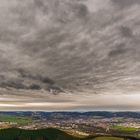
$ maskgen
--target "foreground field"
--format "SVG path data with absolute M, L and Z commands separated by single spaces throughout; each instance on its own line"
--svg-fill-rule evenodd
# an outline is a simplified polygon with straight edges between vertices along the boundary
M 124 140 L 124 138 L 111 137 L 98 137 L 94 139 L 92 140 Z
M 11 129 L 4 129 L 0 131 L 0 140 L 80 140 L 80 138 L 72 137 L 74 136 L 69 135 L 66 133 L 57 129 L 50 128 L 46 129 L 34 130 L 25 130 L 13 128 Z
M 139 140 L 138 138 L 134 138 L 124 137 L 121 138 L 112 136 L 93 136 L 82 138 L 73 136 L 66 133 L 60 130 L 52 128 L 36 130 L 25 130 L 13 128 L 9 129 L 6 129 L 0 130 L 0 140 Z
M 88 139 L 85 140 L 126 140 L 123 138 L 111 137 L 96 137 L 98 138 Z M 131 139 L 126 139 L 129 140 Z

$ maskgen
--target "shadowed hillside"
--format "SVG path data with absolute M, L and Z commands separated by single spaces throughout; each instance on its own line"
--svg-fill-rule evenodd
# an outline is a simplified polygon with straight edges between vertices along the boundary
M 71 136 L 64 132 L 56 129 L 51 128 L 47 129 L 33 130 L 24 130 L 18 129 L 14 128 L 16 129 L 9 129 L 1 130 L 0 133 L 0 140 L 79 140 L 79 138 L 75 138 L 72 136 Z
M 0 131 L 0 140 L 138 140 L 138 138 L 129 137 L 125 136 L 115 136 L 117 137 L 111 136 L 104 136 L 104 135 L 91 136 L 83 138 L 75 137 L 68 134 L 60 130 L 52 128 L 36 130 L 25 130 L 14 128 L 10 128 L 12 129 L 4 129 Z

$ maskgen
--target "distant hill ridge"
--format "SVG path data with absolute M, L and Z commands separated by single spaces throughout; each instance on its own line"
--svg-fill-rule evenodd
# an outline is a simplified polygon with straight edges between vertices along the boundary
M 53 115 L 54 116 L 56 117 L 60 115 L 67 117 L 78 117 L 79 115 L 82 116 L 94 116 L 109 117 L 107 118 L 114 117 L 123 117 L 130 118 L 128 117 L 136 118 L 140 118 L 140 112 L 116 112 L 102 111 L 98 111 L 82 112 L 32 112 L 28 111 L 22 112 L 22 111 L 20 112 L 0 112 L 0 114 L 18 115 L 28 116 L 32 116 L 37 115 L 41 117 L 51 117 L 51 119 Z

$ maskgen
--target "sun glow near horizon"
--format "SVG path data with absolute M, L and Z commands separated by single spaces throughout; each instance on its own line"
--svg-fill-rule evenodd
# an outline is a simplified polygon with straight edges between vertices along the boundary
M 140 107 L 139 102 L 140 94 L 138 93 L 132 94 L 100 94 L 96 95 L 88 94 L 84 95 L 82 94 L 78 94 L 74 96 L 70 94 L 66 95 L 67 94 L 61 95 L 55 95 L 53 100 L 53 96 L 47 97 L 51 98 L 51 102 L 50 100 L 42 101 L 43 102 L 38 101 L 34 101 L 33 97 L 29 100 L 23 100 L 23 102 L 21 98 L 18 97 L 15 99 L 18 99 L 19 98 L 19 101 L 11 101 L 11 99 L 6 98 L 0 98 L 0 101 L 1 99 L 4 101 L 1 101 L 0 105 L 0 110 L 9 109 L 17 110 L 19 109 L 26 108 L 29 110 L 35 109 L 40 110 L 63 110 L 74 110 L 83 108 L 84 109 L 91 110 L 96 108 L 100 110 L 104 109 L 103 110 L 108 108 L 109 110 L 114 108 L 114 110 L 132 110 L 135 108 L 137 111 Z M 61 99 L 63 95 L 63 102 Z

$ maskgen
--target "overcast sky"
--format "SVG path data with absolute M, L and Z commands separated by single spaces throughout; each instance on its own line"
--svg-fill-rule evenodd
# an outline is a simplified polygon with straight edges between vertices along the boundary
M 61 110 L 118 110 L 130 110 L 134 111 L 140 109 L 140 23 L 140 0 L 23 0 L 0 0 L 0 110 L 44 110 L 48 111 Z

